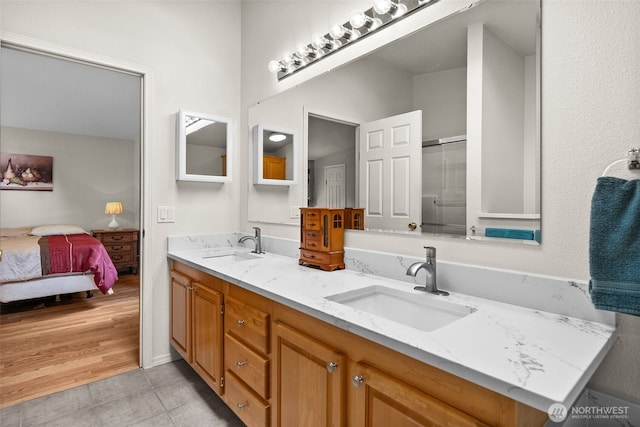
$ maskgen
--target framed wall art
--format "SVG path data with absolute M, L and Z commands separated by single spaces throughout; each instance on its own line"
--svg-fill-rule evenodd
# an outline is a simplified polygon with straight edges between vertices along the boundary
M 53 157 L 47 156 L 8 153 L 0 152 L 0 177 L 3 179 L 0 183 L 0 190 L 53 191 Z

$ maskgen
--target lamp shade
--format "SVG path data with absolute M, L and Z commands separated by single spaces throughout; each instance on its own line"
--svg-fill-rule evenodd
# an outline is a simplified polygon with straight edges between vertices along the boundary
M 118 215 L 123 213 L 123 209 L 122 204 L 121 202 L 107 202 L 106 205 L 105 210 L 105 214 L 110 215 Z

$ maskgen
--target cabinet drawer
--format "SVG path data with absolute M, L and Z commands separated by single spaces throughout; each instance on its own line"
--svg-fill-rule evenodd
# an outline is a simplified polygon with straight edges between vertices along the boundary
M 134 256 L 133 258 L 131 252 L 115 253 L 109 252 L 109 256 L 114 264 L 133 261 Z
M 131 253 L 134 247 L 131 243 L 125 243 L 123 244 L 104 244 L 105 249 L 106 249 L 109 254 L 120 253 Z
M 328 253 L 314 252 L 316 251 L 300 250 L 300 259 L 305 262 L 314 263 L 330 264 L 330 256 Z
M 320 250 L 322 247 L 322 234 L 320 231 L 312 230 L 306 230 L 304 233 L 304 244 L 305 248 L 315 250 Z
M 225 393 L 222 398 L 238 417 L 248 426 L 268 426 L 270 417 L 270 406 L 261 399 L 245 386 L 233 374 L 229 373 L 226 377 Z
M 321 224 L 321 220 L 319 219 L 307 219 L 307 220 L 304 225 L 305 230 L 320 230 L 322 229 Z
M 269 364 L 269 359 L 258 354 L 247 347 L 230 335 L 226 333 L 225 338 L 225 353 L 224 357 L 225 363 L 225 368 L 227 372 L 231 371 L 235 374 L 263 398 L 268 400 L 269 396 L 268 380 Z
M 265 354 L 269 354 L 269 329 L 270 315 L 250 305 L 244 303 L 231 297 L 227 297 L 225 305 L 225 331 L 231 335 L 237 338 L 245 344 Z
M 127 242 L 131 242 L 135 241 L 137 236 L 133 233 L 117 233 L 113 234 L 103 234 L 100 239 L 104 245 L 112 243 Z

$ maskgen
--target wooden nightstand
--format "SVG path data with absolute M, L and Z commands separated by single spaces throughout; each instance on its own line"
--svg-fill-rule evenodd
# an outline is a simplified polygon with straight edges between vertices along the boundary
M 131 273 L 136 274 L 138 270 L 138 229 L 102 229 L 100 230 L 91 230 L 95 238 L 102 242 L 114 265 L 118 271 L 125 268 L 129 269 Z

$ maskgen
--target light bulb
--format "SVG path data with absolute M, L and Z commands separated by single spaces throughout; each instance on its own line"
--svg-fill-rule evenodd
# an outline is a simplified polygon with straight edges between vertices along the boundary
M 282 58 L 281 60 L 284 64 L 288 65 L 292 65 L 294 63 L 294 59 L 292 54 L 289 52 L 285 52 L 282 54 Z
M 335 24 L 331 26 L 329 33 L 333 39 L 337 40 L 341 38 L 345 35 L 346 31 L 345 27 L 343 25 Z
M 382 15 L 386 14 L 387 13 L 392 9 L 393 3 L 391 0 L 374 0 L 374 4 L 373 7 L 376 13 Z
M 366 15 L 365 14 L 365 13 L 359 10 L 355 10 L 350 20 L 350 24 L 351 24 L 353 28 L 360 28 L 364 26 L 369 22 L 371 22 L 371 18 Z
M 305 57 L 309 55 L 310 50 L 307 45 L 306 45 L 303 43 L 299 43 L 296 47 L 296 54 L 300 57 Z
M 280 71 L 284 71 L 284 68 L 280 62 L 281 61 L 273 60 L 269 62 L 268 67 L 269 71 L 273 73 L 276 73 Z
M 312 38 L 312 45 L 317 49 L 331 49 L 333 46 L 329 40 L 324 36 L 319 34 L 315 34 Z

